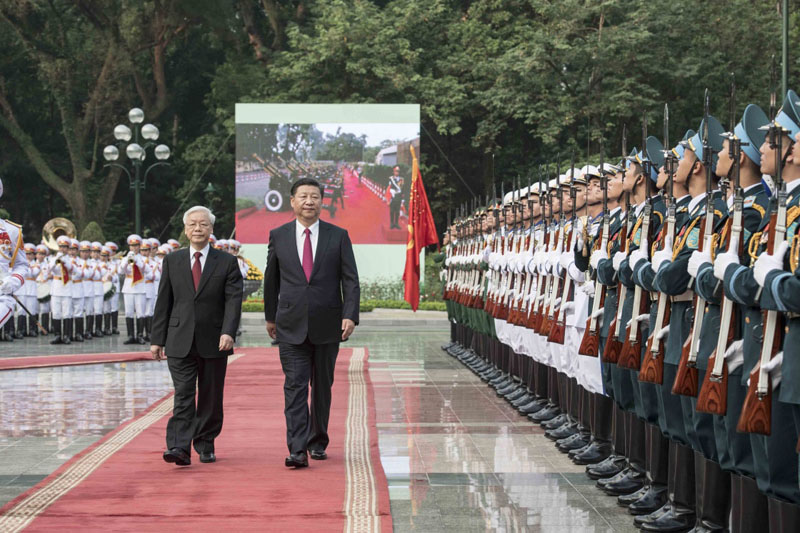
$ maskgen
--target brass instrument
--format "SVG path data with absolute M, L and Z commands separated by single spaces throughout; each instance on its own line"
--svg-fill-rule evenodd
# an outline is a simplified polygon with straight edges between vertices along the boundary
M 77 238 L 77 230 L 75 225 L 68 219 L 61 217 L 55 217 L 46 222 L 42 230 L 42 241 L 53 253 L 58 251 L 57 239 L 61 236 L 65 235 L 71 238 Z

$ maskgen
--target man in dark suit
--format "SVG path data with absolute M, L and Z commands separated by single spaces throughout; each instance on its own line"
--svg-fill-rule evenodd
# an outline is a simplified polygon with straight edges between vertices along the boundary
M 315 179 L 303 178 L 292 184 L 291 204 L 297 219 L 270 231 L 267 263 L 264 278 L 265 313 L 268 335 L 279 342 L 280 359 L 285 377 L 284 389 L 288 447 L 290 454 L 285 461 L 286 467 L 304 467 L 308 465 L 307 450 L 313 459 L 324 460 L 329 439 L 327 432 L 335 364 L 340 342 L 348 339 L 359 319 L 360 288 L 352 246 L 346 230 L 319 220 L 322 204 L 323 188 Z M 309 382 L 311 386 L 311 404 L 309 410 L 308 397 Z
M 233 345 L 241 314 L 243 279 L 236 257 L 209 246 L 215 217 L 206 207 L 194 206 L 184 214 L 185 232 L 191 246 L 167 255 L 162 263 L 162 274 L 154 313 L 151 352 L 157 361 L 166 357 L 175 388 L 173 415 L 167 424 L 167 450 L 163 455 L 164 461 L 182 466 L 191 464 L 190 449 L 193 444 L 203 463 L 216 461 L 214 441 L 221 431 L 223 420 L 223 390 L 228 356 L 233 353 Z M 195 403 L 196 387 L 200 389 Z

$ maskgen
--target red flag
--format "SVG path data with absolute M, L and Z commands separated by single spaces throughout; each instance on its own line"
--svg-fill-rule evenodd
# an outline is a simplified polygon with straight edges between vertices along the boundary
M 411 145 L 412 162 L 412 179 L 408 215 L 408 237 L 406 261 L 403 278 L 404 284 L 404 297 L 415 312 L 419 308 L 420 250 L 431 244 L 439 244 L 438 238 L 429 204 L 420 173 L 418 159 Z

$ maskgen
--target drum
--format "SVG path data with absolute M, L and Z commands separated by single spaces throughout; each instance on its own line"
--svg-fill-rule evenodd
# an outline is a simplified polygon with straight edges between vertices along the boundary
M 49 302 L 51 297 L 50 292 L 50 283 L 45 283 L 43 284 L 37 284 L 37 299 L 40 303 L 44 303 Z
M 107 300 L 112 297 L 115 292 L 116 292 L 116 288 L 114 284 L 110 281 L 103 281 L 103 300 Z

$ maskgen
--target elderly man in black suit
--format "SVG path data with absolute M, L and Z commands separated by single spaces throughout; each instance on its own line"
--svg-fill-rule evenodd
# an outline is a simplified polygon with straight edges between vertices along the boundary
M 291 204 L 297 219 L 270 231 L 267 262 L 264 279 L 265 314 L 269 336 L 279 342 L 280 359 L 285 376 L 284 393 L 289 455 L 285 460 L 286 467 L 304 467 L 308 465 L 307 451 L 314 460 L 324 460 L 329 439 L 327 431 L 335 363 L 341 341 L 346 341 L 358 323 L 360 292 L 357 270 L 351 243 L 346 230 L 319 220 L 324 189 L 315 179 L 303 178 L 292 184 Z M 309 409 L 308 395 L 309 383 L 311 387 L 311 404 Z
M 164 260 L 153 320 L 151 353 L 157 361 L 166 357 L 175 388 L 173 415 L 167 424 L 167 450 L 163 455 L 164 461 L 182 466 L 191 464 L 190 449 L 193 444 L 203 464 L 216 461 L 214 441 L 221 431 L 223 420 L 223 391 L 228 356 L 233 353 L 233 345 L 241 314 L 243 279 L 236 257 L 209 246 L 215 218 L 209 209 L 196 205 L 185 212 L 183 219 L 190 246 L 167 255 Z M 198 387 L 197 402 L 194 396 Z

